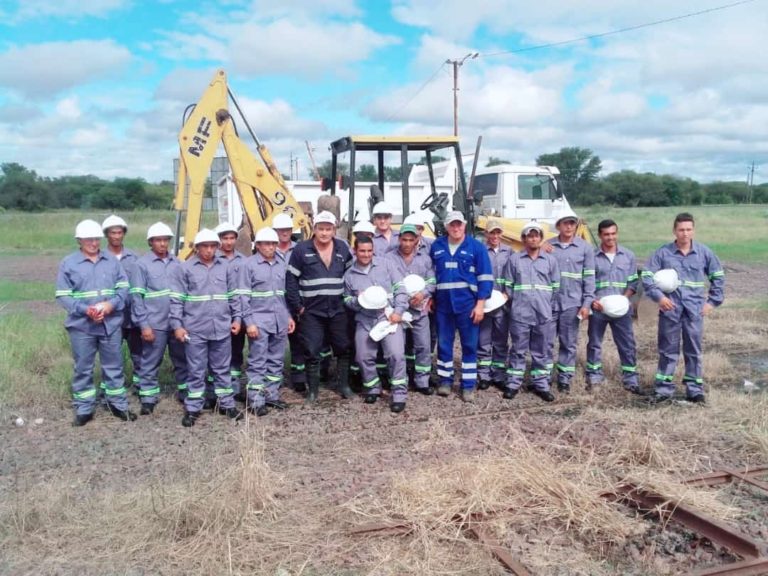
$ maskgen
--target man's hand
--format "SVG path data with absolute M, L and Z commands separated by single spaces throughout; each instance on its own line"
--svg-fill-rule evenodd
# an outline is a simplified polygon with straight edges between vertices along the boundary
M 554 247 L 551 243 L 547 242 L 543 242 L 540 247 L 540 249 L 544 252 L 548 254 L 552 253 L 554 249 Z
M 394 312 L 388 317 L 389 321 L 394 324 L 401 322 L 401 315 Z
M 603 311 L 603 307 L 599 300 L 595 299 L 592 303 L 591 307 L 594 311 L 601 312 Z
M 151 343 L 155 341 L 155 337 L 154 332 L 151 327 L 141 328 L 141 336 L 142 340 L 148 343 Z
M 702 316 L 705 316 L 709 314 L 714 308 L 714 307 L 711 303 L 707 302 L 708 303 L 705 303 L 702 309 Z
M 473 324 L 480 324 L 484 317 L 485 312 L 484 311 L 484 300 L 478 300 L 475 306 L 470 314 Z
M 410 306 L 417 310 L 423 302 L 425 298 L 425 294 L 423 292 L 419 292 L 410 298 L 409 302 Z
M 259 331 L 257 326 L 255 325 L 248 325 L 246 328 L 246 335 L 251 339 L 257 339 L 259 336 Z M 290 324 L 293 320 L 289 321 L 289 333 L 290 331 Z
M 241 323 L 237 321 L 231 323 L 231 334 L 233 335 L 237 335 L 240 331 L 241 327 Z
M 581 307 L 577 313 L 577 317 L 578 316 L 580 320 L 585 320 L 589 315 L 589 309 L 585 306 Z
M 293 334 L 296 328 L 296 324 L 293 318 L 289 318 L 288 327 L 288 334 Z
M 672 310 L 676 307 L 675 306 L 671 299 L 667 298 L 669 297 L 663 296 L 659 302 L 659 306 L 660 310 L 664 311 L 668 311 Z
M 188 332 L 182 327 L 181 327 L 174 330 L 174 335 L 176 339 L 180 342 L 184 343 L 188 341 L 189 335 L 188 337 Z

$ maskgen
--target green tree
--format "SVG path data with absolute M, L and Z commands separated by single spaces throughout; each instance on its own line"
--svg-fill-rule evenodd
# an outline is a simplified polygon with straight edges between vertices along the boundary
M 486 167 L 490 167 L 494 166 L 508 164 L 512 164 L 508 161 L 497 157 L 490 156 L 486 164 Z
M 36 172 L 16 163 L 5 163 L 0 165 L 3 175 L 0 181 L 0 206 L 6 209 L 15 209 L 29 211 L 40 211 L 57 207 L 54 196 L 51 191 L 50 182 L 37 176 Z
M 577 147 L 563 147 L 559 152 L 540 155 L 536 160 L 536 164 L 542 166 L 556 166 L 560 172 L 560 180 L 563 186 L 563 190 L 571 202 L 578 204 L 584 204 L 583 199 L 589 192 L 589 187 L 597 178 L 602 166 L 600 158 L 589 149 Z
M 363 164 L 356 168 L 355 175 L 355 179 L 358 181 L 370 181 L 374 182 L 378 180 L 377 170 L 373 165 L 369 164 Z

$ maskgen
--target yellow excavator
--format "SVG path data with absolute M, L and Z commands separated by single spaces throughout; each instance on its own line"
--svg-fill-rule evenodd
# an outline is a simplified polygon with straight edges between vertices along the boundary
M 300 229 L 304 237 L 310 237 L 311 229 L 309 219 L 287 187 L 268 150 L 255 136 L 228 86 L 225 71 L 218 70 L 199 101 L 187 108 L 179 136 L 180 158 L 174 205 L 177 214 L 176 221 L 175 252 L 184 260 L 192 253 L 191 241 L 200 228 L 205 187 L 219 144 L 223 143 L 231 172 L 244 212 L 244 222 L 232 224 L 241 225 L 240 238 L 242 245 L 247 246 L 249 254 L 254 231 L 264 226 L 269 226 L 277 213 L 286 213 L 292 216 L 295 229 Z M 231 100 L 257 146 L 258 158 L 240 138 L 228 105 Z M 182 231 L 187 243 L 182 247 L 179 241 Z

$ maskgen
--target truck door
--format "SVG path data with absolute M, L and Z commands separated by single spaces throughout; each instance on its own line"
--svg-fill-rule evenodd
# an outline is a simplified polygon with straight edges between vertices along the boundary
M 507 209 L 507 217 L 526 219 L 536 218 L 540 220 L 551 218 L 553 207 L 553 201 L 556 197 L 556 190 L 551 177 L 543 174 L 520 174 L 508 173 L 506 177 L 517 180 L 509 187 L 517 192 L 514 198 L 509 198 L 512 202 L 513 210 Z
M 473 193 L 475 198 L 480 200 L 480 208 L 479 213 L 486 215 L 494 215 L 501 216 L 503 212 L 502 194 L 499 185 L 499 173 L 476 174 L 473 183 Z

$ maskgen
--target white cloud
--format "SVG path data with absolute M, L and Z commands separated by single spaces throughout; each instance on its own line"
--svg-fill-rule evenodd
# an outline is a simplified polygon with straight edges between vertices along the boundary
M 55 107 L 57 114 L 63 118 L 74 120 L 77 120 L 81 115 L 78 99 L 76 97 L 66 98 L 60 101 Z
M 130 5 L 130 0 L 19 0 L 18 10 L 10 15 L 11 20 L 16 21 L 47 17 L 66 18 L 76 19 L 86 17 L 104 17 L 113 12 L 124 9 Z
M 54 42 L 28 45 L 20 47 L 13 47 L 0 54 L 0 86 L 33 98 L 50 96 L 60 92 L 97 79 L 116 75 L 131 61 L 131 54 L 129 50 L 111 40 L 81 40 L 69 42 Z

